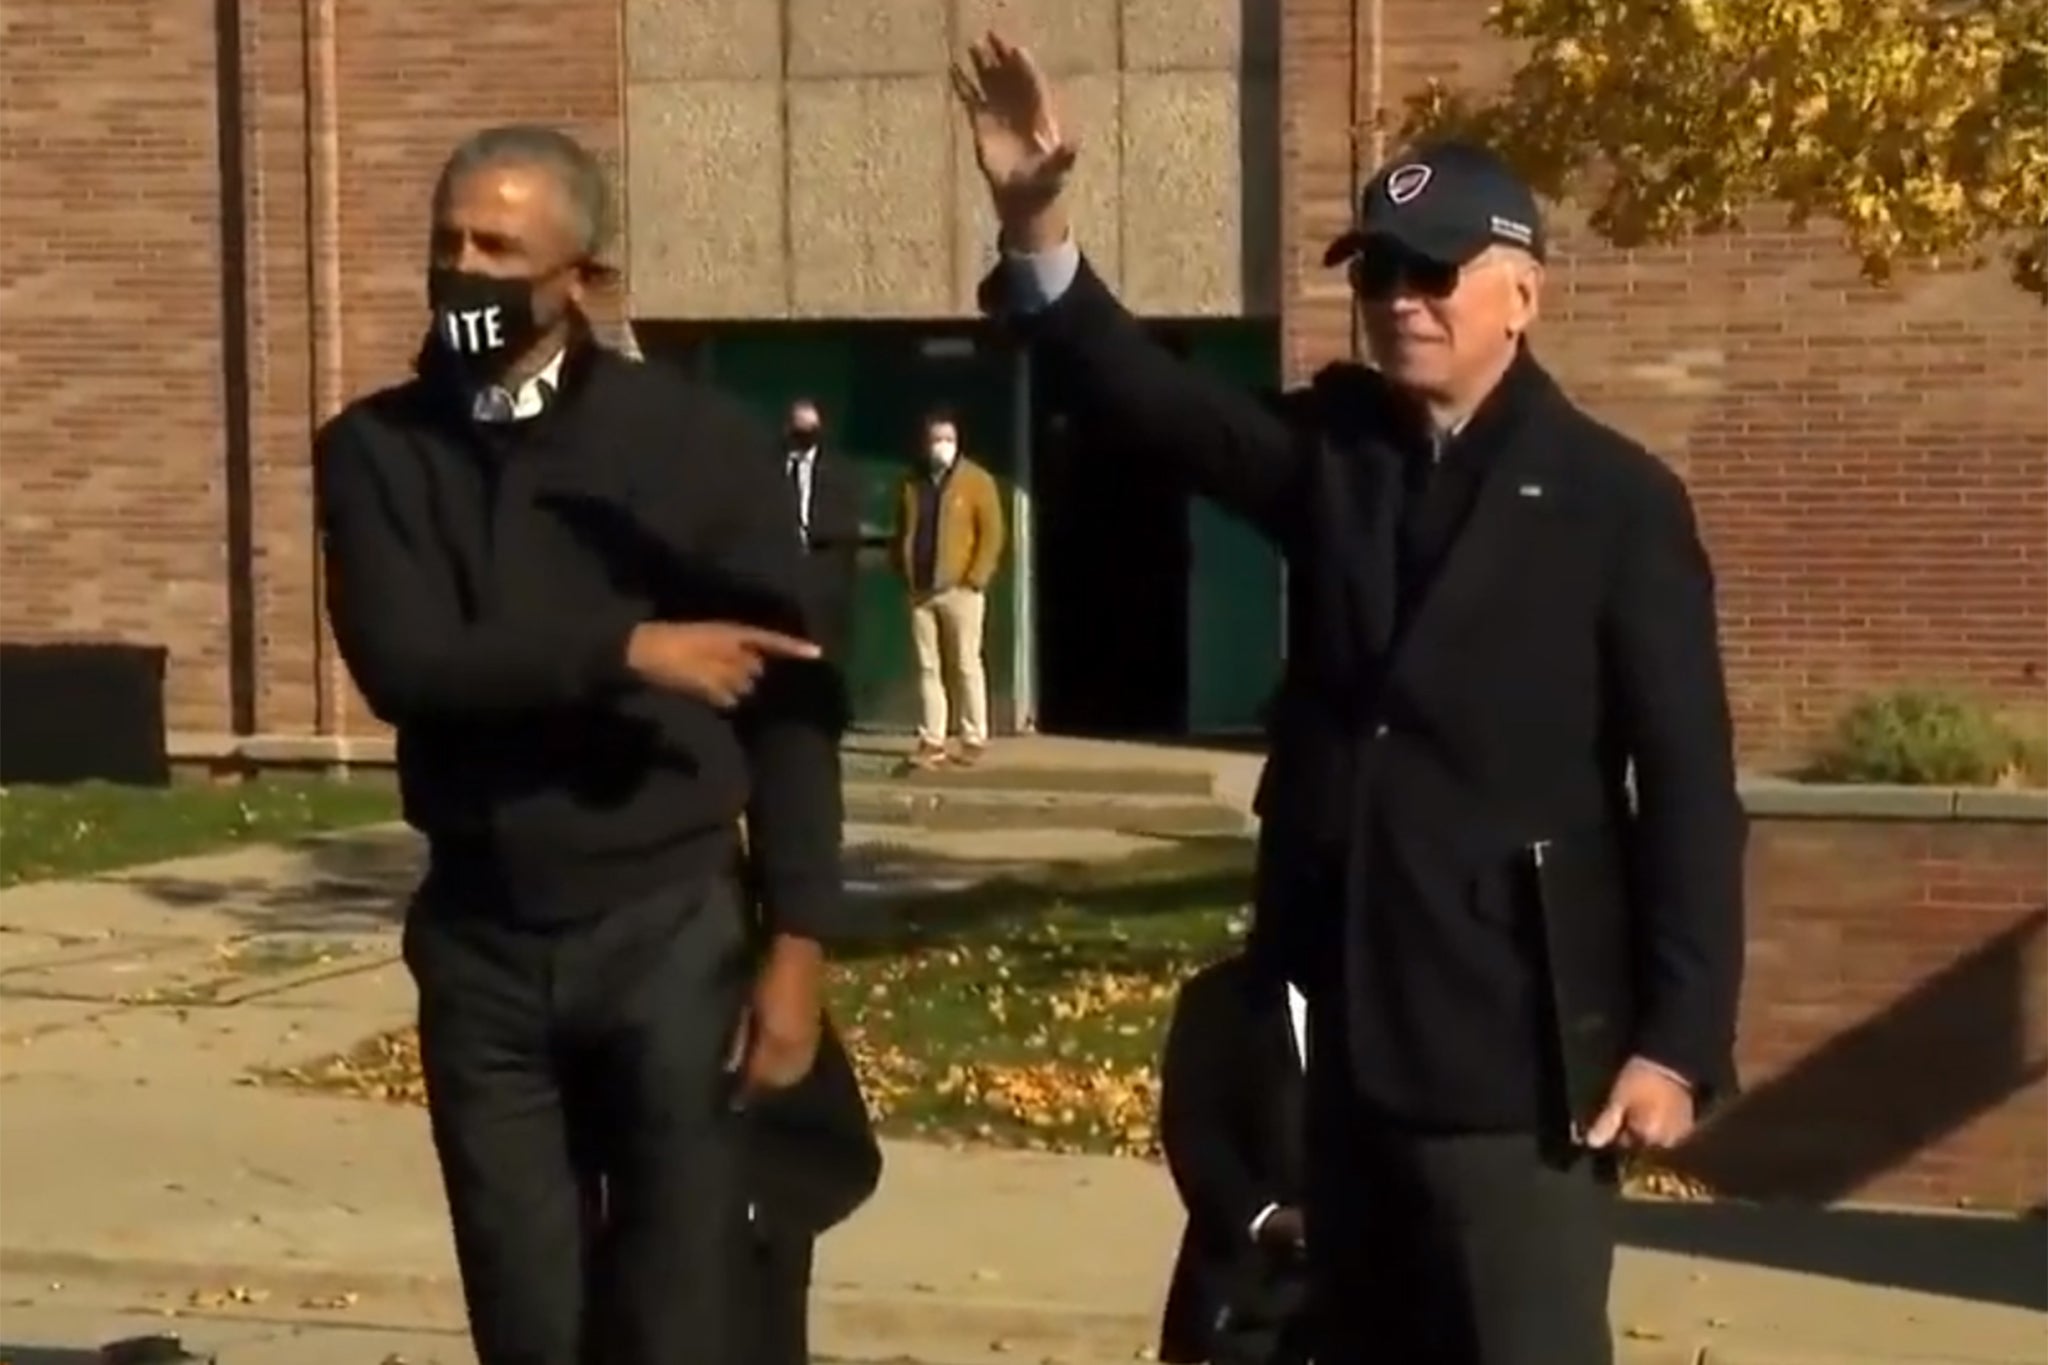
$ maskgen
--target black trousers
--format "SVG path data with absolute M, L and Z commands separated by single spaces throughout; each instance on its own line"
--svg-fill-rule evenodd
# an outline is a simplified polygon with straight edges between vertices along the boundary
M 815 1239 L 791 1234 L 767 1235 L 750 1225 L 744 1230 L 736 1251 L 735 1295 L 729 1335 L 728 1365 L 811 1365 L 808 1342 L 809 1296 L 815 1252 Z M 585 1192 L 586 1235 L 594 1240 L 604 1236 L 605 1194 L 600 1185 Z
M 815 1244 L 809 1237 L 751 1237 L 747 1269 L 751 1282 L 744 1296 L 748 1320 L 745 1348 L 735 1357 L 737 1365 L 809 1365 L 808 1308 Z
M 689 1365 L 726 1359 L 733 1328 L 734 1243 L 744 1211 L 725 1064 L 747 981 L 748 957 L 738 889 L 723 880 L 673 889 L 553 932 L 514 929 L 430 881 L 406 922 L 405 958 L 418 986 L 420 1043 L 433 1136 L 442 1169 L 474 1344 L 481 1365 Z M 608 1212 L 595 1237 L 587 1225 L 588 1193 L 602 1185 Z
M 1613 1365 L 1607 1306 L 1616 1234 L 1615 1184 L 1608 1161 L 1579 1152 L 1555 1152 L 1533 1133 L 1420 1133 L 1373 1115 L 1357 1102 L 1347 1067 L 1325 1064 L 1313 1067 L 1310 1090 L 1308 1228 L 1316 1365 Z

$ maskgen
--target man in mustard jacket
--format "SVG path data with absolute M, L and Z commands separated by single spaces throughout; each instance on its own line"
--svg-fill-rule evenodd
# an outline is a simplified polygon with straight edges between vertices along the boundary
M 989 471 L 961 455 L 958 422 L 949 412 L 934 412 L 924 420 L 924 466 L 906 475 L 901 488 L 893 555 L 909 589 L 913 634 L 920 676 L 921 716 L 913 767 L 933 768 L 951 761 L 972 765 L 984 754 L 988 740 L 988 691 L 983 656 L 986 591 L 1000 564 L 1006 532 L 998 485 Z M 960 747 L 956 756 L 947 750 L 951 719 L 957 719 Z

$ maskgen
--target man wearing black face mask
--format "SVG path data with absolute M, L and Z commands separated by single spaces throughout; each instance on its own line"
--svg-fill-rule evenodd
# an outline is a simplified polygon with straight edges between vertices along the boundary
M 828 660 L 844 670 L 852 647 L 852 608 L 861 536 L 861 495 L 857 473 L 825 446 L 820 410 L 813 400 L 801 399 L 791 405 L 786 426 L 786 470 L 798 505 L 800 526 L 806 553 L 806 583 L 817 638 Z
M 774 441 L 739 409 L 666 368 L 632 363 L 595 346 L 581 310 L 609 213 L 601 170 L 581 145 L 554 131 L 516 126 L 478 134 L 452 155 L 435 190 L 428 294 L 433 318 L 414 380 L 356 402 L 318 435 L 316 473 L 331 622 L 345 661 L 371 710 L 396 728 L 406 817 L 428 840 L 429 870 L 406 919 L 404 954 L 418 986 L 421 1057 L 476 1349 L 481 1365 L 653 1365 L 725 1357 L 734 1294 L 732 1249 L 743 1210 L 733 1109 L 786 1090 L 809 1072 L 818 1042 L 822 956 L 841 897 L 837 691 L 808 638 L 799 529 Z M 750 890 L 740 888 L 737 829 L 746 823 Z M 603 1187 L 605 1219 L 586 1227 L 586 1195 Z M 763 947 L 749 931 L 748 893 L 766 919 Z
M 1256 807 L 1262 818 L 1253 953 L 1305 988 L 1309 1009 L 1306 1222 L 1317 1365 L 1601 1365 L 1614 1357 L 1605 1308 L 1614 1249 L 1613 1151 L 1683 1140 L 1702 1101 L 1729 1088 L 1741 970 L 1743 838 L 1710 567 L 1682 481 L 1647 451 L 1578 410 L 1538 363 L 1525 340 L 1538 315 L 1547 250 L 1536 197 L 1498 157 L 1472 144 L 1421 146 L 1375 175 L 1326 264 L 1348 266 L 1375 367 L 1332 365 L 1305 389 L 1264 404 L 1205 378 L 1156 346 L 1091 271 L 1069 229 L 1062 191 L 1077 152 L 1060 127 L 1048 82 L 1028 53 L 991 35 L 954 75 L 1003 236 L 983 300 L 1060 367 L 1087 420 L 1261 530 L 1289 559 L 1291 642 Z

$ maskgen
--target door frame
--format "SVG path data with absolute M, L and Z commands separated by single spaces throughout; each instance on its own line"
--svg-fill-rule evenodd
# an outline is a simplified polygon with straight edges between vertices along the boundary
M 1039 662 L 1037 644 L 1038 611 L 1035 575 L 1034 512 L 1031 490 L 1033 480 L 1032 379 L 1029 349 L 1015 347 L 1012 357 L 1013 402 L 1012 407 L 1011 454 L 1013 477 L 1010 482 L 1008 521 L 1011 529 L 1010 542 L 1013 640 L 1011 650 L 1012 729 L 1021 735 L 1038 732 Z

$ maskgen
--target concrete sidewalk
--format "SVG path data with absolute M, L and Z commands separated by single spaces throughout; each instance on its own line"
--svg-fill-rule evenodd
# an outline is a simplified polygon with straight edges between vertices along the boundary
M 277 1092 L 245 1084 L 250 1067 L 305 1061 L 408 1019 L 411 987 L 395 958 L 392 892 L 410 873 L 403 843 L 357 840 L 348 855 L 260 850 L 151 870 L 111 882 L 21 888 L 0 896 L 0 1343 L 81 1346 L 121 1332 L 120 1310 L 177 1311 L 188 1339 L 224 1350 L 230 1365 L 466 1361 L 440 1192 L 420 1112 L 363 1101 Z M 1147 1163 L 892 1144 L 881 1194 L 821 1248 L 816 1340 L 820 1354 L 848 1359 L 1130 1361 L 1150 1350 L 1179 1220 L 1164 1173 Z M 2042 1223 L 1641 1207 L 1618 1270 L 1614 1315 L 1630 1365 L 1709 1360 L 1731 1365 L 1918 1361 L 1925 1365 L 2027 1365 L 2048 1360 Z

